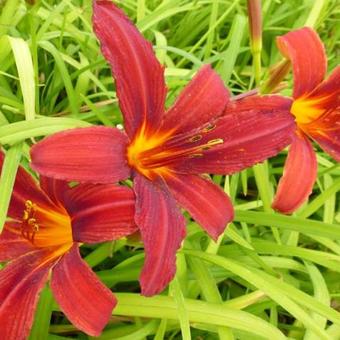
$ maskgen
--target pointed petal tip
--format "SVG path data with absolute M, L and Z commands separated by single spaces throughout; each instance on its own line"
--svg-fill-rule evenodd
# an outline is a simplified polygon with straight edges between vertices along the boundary
M 184 175 L 176 174 L 167 178 L 166 181 L 170 190 L 179 204 L 181 206 L 188 211 L 194 220 L 216 241 L 226 228 L 227 224 L 233 220 L 234 214 L 234 210 L 231 202 L 229 198 L 223 190 L 209 179 L 206 179 L 198 175 Z
M 137 28 L 125 13 L 110 1 L 98 1 L 94 3 L 93 16 L 93 25 L 94 31 L 100 43 L 102 53 L 111 66 L 112 72 L 116 82 L 116 89 L 120 107 L 124 117 L 124 121 L 125 131 L 131 139 L 138 129 L 142 126 L 145 117 L 148 123 L 148 127 L 157 129 L 161 121 L 164 111 L 164 107 L 166 95 L 166 89 L 164 77 L 164 69 L 155 56 L 152 45 L 138 30 Z
M 300 205 L 289 207 L 289 208 L 282 206 L 281 202 L 280 202 L 276 199 L 275 199 L 272 204 L 271 207 L 275 212 L 280 213 L 286 215 L 290 215 L 294 213 L 299 207 Z M 303 203 L 302 201 L 301 205 Z
M 293 69 L 294 82 L 293 97 L 297 98 L 313 90 L 316 86 L 320 84 L 324 78 L 327 70 L 327 58 L 324 46 L 317 32 L 311 28 L 306 27 L 288 32 L 284 35 L 277 37 L 277 45 L 282 55 L 291 61 Z
M 55 266 L 53 270 L 51 282 L 51 288 L 55 298 L 61 309 L 72 323 L 79 329 L 91 336 L 99 336 L 111 317 L 113 308 L 117 305 L 117 300 L 113 294 L 98 278 L 92 270 L 80 256 L 78 245 L 75 244 L 67 254 L 65 254 Z
M 181 133 L 190 131 L 203 125 L 210 121 L 219 117 L 223 114 L 223 111 L 229 100 L 230 95 L 221 78 L 208 63 L 199 69 L 196 74 L 181 92 L 175 102 L 165 115 L 163 122 L 163 128 L 166 130 L 173 130 L 177 133 Z
M 136 195 L 136 211 L 135 220 L 140 229 L 146 255 L 142 272 L 140 276 L 140 282 L 142 289 L 142 294 L 146 296 L 151 296 L 161 292 L 174 277 L 176 270 L 176 252 L 180 247 L 186 233 L 185 228 L 185 220 L 178 207 L 174 199 L 163 182 L 155 183 L 148 180 L 140 175 L 137 175 L 134 180 L 134 187 Z
M 162 293 L 173 279 L 176 273 L 176 267 L 175 267 L 167 273 L 167 275 L 162 277 L 157 284 L 158 285 L 150 284 L 149 285 L 148 279 L 141 276 L 140 280 L 141 290 L 141 295 L 142 295 L 146 297 L 151 297 L 158 294 Z
M 290 147 L 287 159 L 285 163 L 283 175 L 280 180 L 278 187 L 272 206 L 273 209 L 284 214 L 290 214 L 297 210 L 308 198 L 312 191 L 317 175 L 317 163 L 316 156 L 311 143 L 305 135 L 298 133 Z

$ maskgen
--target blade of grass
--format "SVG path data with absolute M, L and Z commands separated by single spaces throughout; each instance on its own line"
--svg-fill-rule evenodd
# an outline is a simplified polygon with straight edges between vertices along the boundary
M 34 71 L 31 53 L 27 42 L 20 38 L 15 38 L 9 37 L 9 40 L 14 56 L 18 72 L 20 84 L 22 92 L 24 104 L 24 108 L 26 120 L 33 120 L 35 117 L 35 80 Z
M 322 222 L 314 220 L 306 220 L 306 219 L 289 216 L 287 216 L 271 213 L 258 212 L 254 211 L 246 211 L 236 210 L 235 215 L 234 221 L 251 223 L 259 225 L 274 226 L 283 229 L 297 231 L 303 233 L 307 235 L 312 235 L 328 237 L 333 238 L 340 238 L 340 229 L 336 225 Z
M 21 157 L 22 148 L 22 144 L 20 143 L 10 148 L 6 153 L 1 172 L 0 183 L 0 200 L 1 204 L 0 215 L 0 233 L 2 232 L 7 215 L 7 213 L 16 176 L 17 170 L 19 166 Z
M 316 266 L 310 263 L 304 262 L 310 276 L 313 285 L 314 291 L 314 297 L 319 301 L 327 306 L 330 306 L 330 298 L 326 282 L 325 282 L 324 278 Z M 316 324 L 317 324 L 322 328 L 326 328 L 327 322 L 327 318 L 324 317 L 314 312 L 310 314 L 314 319 Z M 311 330 L 307 329 L 303 340 L 318 340 L 318 336 L 314 333 Z
M 322 339 L 330 339 L 326 332 L 314 323 L 314 321 L 299 304 L 307 304 L 305 307 L 316 309 L 320 314 L 325 315 L 333 321 L 340 324 L 340 314 L 316 301 L 306 294 L 274 277 L 254 268 L 250 268 L 244 265 L 239 264 L 235 261 L 219 256 L 188 250 L 184 250 L 184 254 L 192 255 L 220 266 L 232 272 L 250 282 L 258 288 L 262 290 L 275 301 L 302 322 L 304 325 L 312 330 Z M 298 305 L 293 299 L 299 301 Z
M 50 323 L 51 316 L 52 312 L 53 302 L 54 301 L 51 290 L 46 286 L 40 294 L 39 302 L 34 317 L 34 322 L 31 331 L 29 339 L 32 340 L 44 340 L 48 338 L 48 334 Z
M 190 326 L 189 321 L 189 317 L 186 308 L 185 301 L 177 276 L 175 276 L 175 277 L 171 283 L 169 288 L 170 290 L 170 294 L 174 299 L 176 303 L 178 312 L 178 318 L 180 323 L 182 338 L 184 340 L 191 340 Z
M 9 144 L 11 145 L 32 137 L 44 136 L 61 131 L 72 128 L 81 127 L 87 127 L 91 125 L 87 122 L 70 118 L 54 118 L 43 118 L 37 119 L 30 121 L 24 121 L 1 126 L 0 129 L 0 144 Z
M 211 5 L 210 17 L 209 24 L 209 32 L 206 43 L 205 48 L 204 58 L 206 59 L 210 57 L 212 51 L 214 38 L 215 33 L 215 29 L 210 29 L 216 21 L 218 16 L 218 1 L 216 0 L 212 0 Z
M 285 339 L 285 336 L 276 328 L 265 321 L 251 314 L 229 307 L 196 300 L 184 299 L 185 308 L 188 312 L 190 322 L 198 322 L 208 324 L 231 327 L 235 329 L 243 330 L 270 340 L 274 339 L 278 340 Z M 177 320 L 178 316 L 177 306 L 173 299 L 165 296 L 157 296 L 149 298 L 142 297 L 138 294 L 120 293 L 116 293 L 119 303 L 113 312 L 116 315 L 137 316 L 155 318 L 163 318 Z
M 6 34 L 9 29 L 11 26 L 13 18 L 17 11 L 20 1 L 18 0 L 12 0 L 10 1 L 5 1 L 1 12 L 0 19 L 0 37 L 5 34 Z
M 243 15 L 237 14 L 233 20 L 231 28 L 229 32 L 230 42 L 228 47 L 226 51 L 222 53 L 223 55 L 223 61 L 222 65 L 219 70 L 222 78 L 226 84 L 228 84 L 231 76 L 234 69 L 237 58 L 240 52 L 241 43 L 244 35 L 246 24 L 246 19 Z

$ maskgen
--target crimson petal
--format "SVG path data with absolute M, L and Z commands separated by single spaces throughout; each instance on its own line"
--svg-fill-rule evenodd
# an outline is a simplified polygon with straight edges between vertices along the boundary
M 175 198 L 181 206 L 188 210 L 192 217 L 207 231 L 210 236 L 216 240 L 220 234 L 224 231 L 228 223 L 233 220 L 234 212 L 230 199 L 219 187 L 209 180 L 207 180 L 196 175 L 181 175 L 177 174 L 172 176 L 167 177 L 166 181 Z
M 130 188 L 116 185 L 103 185 L 81 184 L 67 191 L 64 200 L 65 207 L 72 218 L 73 239 L 78 242 L 91 243 L 102 242 L 117 239 L 135 232 L 137 229 L 134 219 L 134 208 L 135 200 L 133 191 Z
M 212 69 L 210 65 L 204 65 L 184 89 L 173 106 L 169 110 L 166 114 L 163 121 L 163 129 L 169 131 L 176 131 L 176 133 L 180 133 L 192 130 L 204 124 L 210 120 L 219 116 L 220 116 L 229 98 L 229 94 L 218 74 Z
M 51 281 L 51 288 L 58 304 L 69 320 L 79 329 L 92 336 L 99 336 L 102 330 L 110 319 L 112 311 L 117 302 L 111 291 L 101 283 L 91 269 L 80 257 L 78 246 L 74 245 L 68 253 L 64 255 L 54 268 Z
M 116 88 L 119 101 L 120 107 L 124 116 L 125 129 L 129 137 L 132 138 L 136 131 L 144 122 L 148 122 L 148 127 L 157 127 L 161 120 L 163 114 L 166 92 L 163 69 L 155 57 L 152 46 L 141 34 L 125 14 L 110 1 L 95 1 L 93 18 L 94 30 L 101 43 L 102 53 L 111 65 L 112 71 L 116 81 Z
M 327 69 L 327 59 L 323 45 L 317 33 L 313 29 L 306 27 L 290 32 L 277 38 L 277 44 L 282 54 L 292 62 L 294 78 L 294 84 L 293 97 L 296 98 L 301 96 L 313 90 L 324 79 Z
M 35 249 L 31 242 L 22 237 L 20 230 L 22 224 L 18 223 L 11 223 L 7 222 L 0 236 L 0 262 L 11 260 L 29 252 L 33 251 Z M 16 231 L 14 232 L 8 230 L 8 229 Z
M 283 176 L 281 177 L 275 197 L 272 206 L 276 210 L 286 214 L 292 213 L 301 206 L 311 193 L 317 176 L 317 162 L 315 153 L 311 144 L 307 138 L 302 134 L 299 133 L 294 140 L 290 147 L 288 156 L 284 168 Z
M 199 134 L 201 138 L 198 142 L 202 145 L 209 145 L 210 142 L 214 143 L 223 140 L 223 143 L 214 146 L 205 151 L 203 147 L 200 157 L 195 157 L 186 159 L 180 164 L 176 165 L 177 171 L 185 171 L 189 173 L 197 173 L 230 174 L 251 166 L 277 154 L 282 149 L 290 143 L 295 130 L 295 125 L 294 120 L 289 111 L 291 104 L 291 100 L 280 96 L 254 96 L 231 102 L 227 107 L 225 116 L 217 120 L 215 124 L 211 125 L 211 130 L 205 133 Z
M 65 192 L 66 193 L 71 189 L 66 181 L 58 180 L 53 178 L 42 176 L 40 176 L 40 186 L 42 189 L 56 205 L 63 205 Z
M 13 261 L 0 271 L 0 320 L 1 338 L 8 340 L 25 340 L 29 334 L 32 325 L 34 314 L 38 300 L 38 295 L 48 278 L 48 273 L 52 263 L 46 263 L 41 266 L 41 261 L 46 252 L 39 250 L 20 257 Z
M 10 203 L 8 212 L 8 216 L 12 218 L 21 220 L 24 212 L 26 200 L 30 200 L 39 205 L 47 207 L 54 206 L 46 194 L 40 189 L 37 182 L 33 178 L 23 167 L 19 166 L 17 173 L 13 190 Z M 3 164 L 4 158 L 4 154 L 0 151 L 0 167 L 1 169 Z
M 308 132 L 311 137 L 318 143 L 323 150 L 331 156 L 338 162 L 340 162 L 340 127 L 339 123 L 340 109 L 336 111 L 333 111 L 332 115 L 329 115 L 327 119 L 323 121 L 323 128 L 317 129 L 313 131 L 309 130 Z M 338 123 L 338 125 L 334 124 Z
M 142 289 L 142 294 L 146 296 L 151 296 L 162 291 L 175 275 L 176 267 L 176 252 L 180 247 L 181 243 L 185 236 L 185 220 L 177 206 L 175 201 L 168 190 L 163 183 L 152 183 L 147 179 L 137 174 L 134 180 L 134 188 L 136 195 L 136 211 L 135 220 L 140 229 L 142 239 L 144 243 L 146 256 L 144 266 L 141 274 L 140 281 Z
M 32 168 L 39 173 L 45 176 L 64 180 L 83 181 L 98 183 L 106 183 L 115 182 L 125 179 L 129 177 L 130 171 L 127 165 L 125 154 L 127 143 L 127 136 L 117 129 L 109 127 L 97 126 L 98 127 L 81 128 L 73 129 L 58 133 L 48 137 L 35 145 L 31 148 Z
M 340 90 L 340 66 L 337 66 L 332 72 L 329 77 L 317 86 L 308 96 L 308 98 L 315 99 L 317 100 L 318 98 L 327 99 L 327 100 L 322 101 L 322 104 L 327 104 L 321 106 L 329 110 L 337 108 L 339 105 L 340 100 L 339 96 Z

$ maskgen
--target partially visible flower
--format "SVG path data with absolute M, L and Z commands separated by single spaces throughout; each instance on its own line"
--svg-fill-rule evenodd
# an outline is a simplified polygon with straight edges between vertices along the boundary
M 166 87 L 164 80 L 164 70 L 155 57 L 150 43 L 146 41 L 122 11 L 109 1 L 96 1 L 94 5 L 94 29 L 101 43 L 102 51 L 111 66 L 116 82 L 116 88 L 121 110 L 124 116 L 125 132 L 109 127 L 93 127 L 66 131 L 48 137 L 31 148 L 32 167 L 44 175 L 64 179 L 105 183 L 120 181 L 132 175 L 136 197 L 136 210 L 135 219 L 145 246 L 146 258 L 140 280 L 144 296 L 161 292 L 175 274 L 175 255 L 185 235 L 185 221 L 178 206 L 184 207 L 214 240 L 224 231 L 226 226 L 233 218 L 233 209 L 227 194 L 201 174 L 208 173 L 229 174 L 243 169 L 276 154 L 284 147 L 290 143 L 294 128 L 293 118 L 286 114 L 291 104 L 290 100 L 279 96 L 249 99 L 232 103 L 229 111 L 224 116 L 224 109 L 229 100 L 229 94 L 218 75 L 208 66 L 203 66 L 183 91 L 173 106 L 165 112 Z
M 286 84 L 282 83 L 283 79 L 286 77 L 290 70 L 291 66 L 290 61 L 286 59 L 284 59 L 279 62 L 271 67 L 269 70 L 269 76 L 267 80 L 263 83 L 261 87 L 260 92 L 264 94 L 280 92 L 282 89 L 286 87 Z
M 115 185 L 80 185 L 70 189 L 66 182 L 41 177 L 40 186 L 21 166 L 18 171 L 8 213 L 9 218 L 0 237 L 0 261 L 11 261 L 0 272 L 0 333 L 3 340 L 25 340 L 31 328 L 38 299 L 39 293 L 50 276 L 51 289 L 58 304 L 69 320 L 79 329 L 92 336 L 98 336 L 110 318 L 113 309 L 116 304 L 116 300 L 112 292 L 101 283 L 88 265 L 81 258 L 78 250 L 80 242 L 94 243 L 116 239 L 137 231 L 133 220 L 134 210 L 134 194 L 129 188 Z M 3 154 L 0 153 L 0 169 L 3 162 Z
M 317 142 L 322 149 L 337 161 L 340 162 L 340 66 L 336 67 L 326 80 L 327 59 L 322 42 L 314 30 L 306 27 L 288 33 L 278 38 L 277 43 L 282 54 L 291 61 L 294 75 L 293 102 L 290 111 L 295 118 L 297 126 L 296 135 L 292 144 L 285 164 L 283 176 L 280 180 L 278 188 L 273 204 L 273 208 L 284 213 L 292 213 L 306 200 L 312 191 L 317 175 L 317 163 L 316 156 L 309 138 Z

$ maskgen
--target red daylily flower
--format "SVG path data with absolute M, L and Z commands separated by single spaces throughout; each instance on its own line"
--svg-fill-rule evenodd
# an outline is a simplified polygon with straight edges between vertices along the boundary
M 5 223 L 5 227 L 0 237 L 0 261 L 10 261 L 5 268 L 0 271 L 0 321 L 1 339 L 16 340 L 26 339 L 31 327 L 39 293 L 51 274 L 50 285 L 55 298 L 63 312 L 76 327 L 92 336 L 98 336 L 108 321 L 116 302 L 112 292 L 101 283 L 91 269 L 81 258 L 79 252 L 79 242 L 95 243 L 116 239 L 130 234 L 137 230 L 134 221 L 134 194 L 129 188 L 113 185 L 82 184 L 70 189 L 66 182 L 42 177 L 39 186 L 35 181 L 21 166 L 18 171 L 8 213 L 10 219 Z M 3 155 L 0 154 L 0 164 L 2 168 Z
M 273 204 L 273 208 L 284 213 L 292 213 L 306 200 L 312 191 L 317 175 L 317 165 L 316 154 L 308 137 L 317 142 L 322 149 L 336 160 L 340 162 L 340 66 L 337 66 L 328 78 L 324 80 L 327 69 L 327 59 L 322 42 L 314 30 L 306 27 L 288 33 L 278 38 L 277 43 L 282 54 L 292 62 L 294 80 L 293 101 L 290 111 L 295 117 L 297 128 L 296 135 L 290 149 L 284 168 L 284 173 L 279 183 L 278 188 Z
M 223 116 L 224 109 L 229 100 L 229 94 L 218 75 L 208 66 L 202 67 L 169 110 L 164 112 L 166 93 L 163 68 L 156 59 L 150 43 L 146 41 L 122 11 L 109 1 L 96 1 L 94 5 L 94 30 L 101 43 L 102 52 L 110 64 L 116 81 L 116 88 L 121 110 L 124 116 L 125 133 L 110 127 L 94 127 L 70 130 L 53 135 L 36 144 L 31 151 L 33 168 L 44 175 L 59 178 L 95 182 L 114 182 L 122 180 L 132 175 L 136 197 L 136 210 L 135 219 L 140 230 L 146 253 L 145 264 L 140 278 L 143 294 L 148 296 L 160 292 L 175 275 L 175 255 L 185 235 L 185 222 L 178 205 L 186 209 L 214 240 L 223 232 L 226 226 L 233 218 L 233 210 L 230 200 L 220 188 L 204 177 L 202 173 L 228 174 L 241 170 L 276 154 L 290 142 L 294 127 L 293 118 L 286 115 L 292 101 L 276 96 L 264 98 L 263 105 L 253 106 L 251 99 L 245 100 L 243 112 L 237 112 L 237 102 L 230 105 L 231 113 Z

